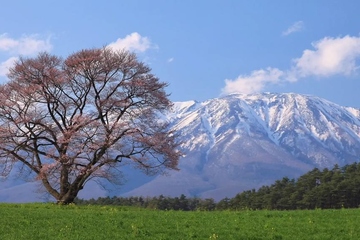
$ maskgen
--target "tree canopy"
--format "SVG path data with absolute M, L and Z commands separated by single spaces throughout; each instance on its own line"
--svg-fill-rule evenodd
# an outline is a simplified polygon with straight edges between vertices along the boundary
M 148 174 L 162 172 L 168 169 L 177 169 L 180 153 L 177 149 L 176 135 L 168 127 L 167 123 L 159 118 L 161 112 L 168 110 L 172 105 L 165 90 L 167 84 L 159 80 L 144 63 L 138 61 L 135 54 L 125 51 L 114 51 L 108 48 L 87 49 L 76 52 L 65 59 L 46 53 L 40 53 L 36 58 L 20 58 L 10 70 L 8 82 L 0 86 L 0 164 L 3 176 L 8 176 L 14 168 L 21 175 L 40 181 L 45 189 L 60 203 L 71 203 L 88 180 L 95 178 L 100 178 L 115 182 L 119 180 L 121 170 L 124 165 L 131 164 Z
M 341 167 L 336 165 L 330 170 L 326 168 L 322 170 L 316 168 L 301 176 L 296 180 L 285 177 L 269 186 L 264 186 L 258 189 L 249 190 L 238 194 L 228 202 L 227 208 L 234 209 L 271 209 L 282 210 L 305 209 L 313 209 L 317 208 L 326 209 L 349 208 L 356 208 L 360 206 L 360 163 L 354 163 Z

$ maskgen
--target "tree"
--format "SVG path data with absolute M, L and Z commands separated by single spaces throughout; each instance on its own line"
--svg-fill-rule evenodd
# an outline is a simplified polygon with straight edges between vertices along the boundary
M 167 85 L 152 74 L 150 68 L 137 60 L 136 55 L 124 50 L 115 52 L 109 48 L 80 50 L 64 59 L 47 53 L 41 53 L 35 58 L 20 58 L 10 70 L 8 82 L 0 86 L 0 163 L 3 175 L 7 177 L 14 167 L 19 166 L 20 175 L 28 173 L 42 184 L 46 191 L 60 203 L 67 204 L 73 202 L 78 193 L 90 179 L 105 179 L 112 182 L 118 182 L 123 165 L 131 164 L 148 174 L 163 172 L 169 169 L 176 169 L 180 155 L 175 133 L 169 130 L 167 123 L 159 118 L 160 114 L 169 109 L 172 104 L 164 89 Z
M 225 210 L 230 209 L 231 204 L 230 203 L 230 198 L 226 197 L 225 198 L 219 201 L 216 205 L 216 209 L 219 210 Z

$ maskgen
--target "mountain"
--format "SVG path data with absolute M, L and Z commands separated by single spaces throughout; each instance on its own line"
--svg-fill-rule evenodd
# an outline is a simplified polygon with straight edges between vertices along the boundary
M 283 94 L 263 93 L 265 94 L 243 95 L 236 94 L 209 100 L 201 103 L 193 101 L 175 103 L 174 111 L 166 116 L 180 136 L 185 157 L 180 161 L 180 172 L 173 172 L 168 176 L 160 176 L 136 189 L 130 191 L 125 195 L 147 195 L 152 196 L 162 194 L 174 196 L 178 196 L 182 193 L 189 196 L 210 197 L 218 200 L 227 197 L 232 197 L 239 192 L 270 184 L 285 176 L 296 178 L 315 167 L 322 168 L 332 168 L 336 163 L 340 166 L 360 160 L 360 110 L 348 107 L 343 107 L 318 97 L 291 93 Z
M 141 195 L 146 196 L 157 196 L 161 194 L 169 196 L 178 196 L 183 193 L 188 196 L 209 197 L 219 200 L 225 197 L 231 197 L 240 192 L 270 184 L 283 177 L 296 178 L 315 167 L 322 168 L 331 168 L 336 164 L 343 165 L 359 161 L 360 151 L 360 109 L 341 106 L 318 97 L 291 93 L 282 94 L 264 93 L 249 95 L 234 94 L 201 102 L 191 101 L 174 103 L 174 109 L 163 117 L 179 135 L 179 139 L 182 143 L 181 148 L 184 155 L 179 164 L 180 171 L 173 171 L 168 174 L 154 177 L 147 177 L 129 170 L 124 173 L 129 182 L 122 188 L 114 190 L 109 194 L 129 196 Z M 8 186 L 0 190 L 0 201 L 10 200 L 20 191 L 14 191 L 20 186 L 7 183 Z M 94 186 L 86 186 L 79 197 L 89 197 L 104 196 L 108 193 Z

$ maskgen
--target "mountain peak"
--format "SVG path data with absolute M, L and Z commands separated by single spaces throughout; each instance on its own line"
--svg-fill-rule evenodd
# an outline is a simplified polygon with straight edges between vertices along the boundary
M 200 103 L 191 101 L 175 104 L 175 112 L 169 113 L 177 118 L 169 118 L 172 126 L 181 135 L 182 150 L 186 155 L 180 162 L 180 171 L 165 178 L 161 177 L 129 193 L 136 194 L 153 192 L 151 195 L 166 194 L 165 189 L 172 188 L 171 193 L 175 195 L 181 193 L 219 199 L 227 196 L 231 196 L 243 190 L 256 188 L 285 176 L 292 178 L 297 177 L 314 167 L 329 168 L 336 164 L 342 165 L 357 161 L 360 154 L 360 113 L 359 109 L 343 107 L 315 96 L 292 93 L 267 93 L 257 94 L 232 94 L 208 100 Z M 179 192 L 173 187 L 178 185 Z

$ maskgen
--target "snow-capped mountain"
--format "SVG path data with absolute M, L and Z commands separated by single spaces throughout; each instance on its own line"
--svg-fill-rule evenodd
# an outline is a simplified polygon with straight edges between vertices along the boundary
M 128 184 L 111 194 L 130 196 L 134 195 L 151 196 L 163 195 L 176 196 L 183 194 L 188 196 L 211 197 L 217 200 L 227 197 L 232 197 L 239 192 L 270 184 L 283 177 L 295 178 L 316 167 L 321 168 L 332 168 L 336 163 L 340 166 L 360 160 L 360 109 L 344 107 L 314 96 L 301 95 L 292 93 L 284 94 L 262 93 L 264 94 L 245 95 L 235 94 L 202 102 L 191 101 L 174 103 L 174 110 L 163 116 L 179 134 L 179 139 L 182 143 L 181 148 L 185 156 L 180 160 L 179 171 L 171 171 L 168 175 L 153 177 L 148 177 L 133 173 L 127 174 Z M 96 190 L 90 186 L 86 186 L 79 197 L 97 197 L 88 193 L 104 195 L 104 191 Z M 15 187 L 0 189 L 0 202 L 4 198 L 4 194 L 10 194 Z
M 160 176 L 136 189 L 127 193 L 127 195 L 157 195 L 161 194 L 177 196 L 181 194 L 219 199 L 226 197 L 231 197 L 242 191 L 273 183 L 276 180 L 286 176 L 295 178 L 316 167 L 321 168 L 327 167 L 331 168 L 336 164 L 343 165 L 358 161 L 360 156 L 360 110 L 355 108 L 343 107 L 318 97 L 295 94 L 279 94 L 265 93 L 252 95 L 242 95 L 236 94 L 209 100 L 201 103 L 193 101 L 175 103 L 174 110 L 167 117 L 181 137 L 182 145 L 182 150 L 186 156 L 180 162 L 180 172 L 171 172 L 169 176 Z

